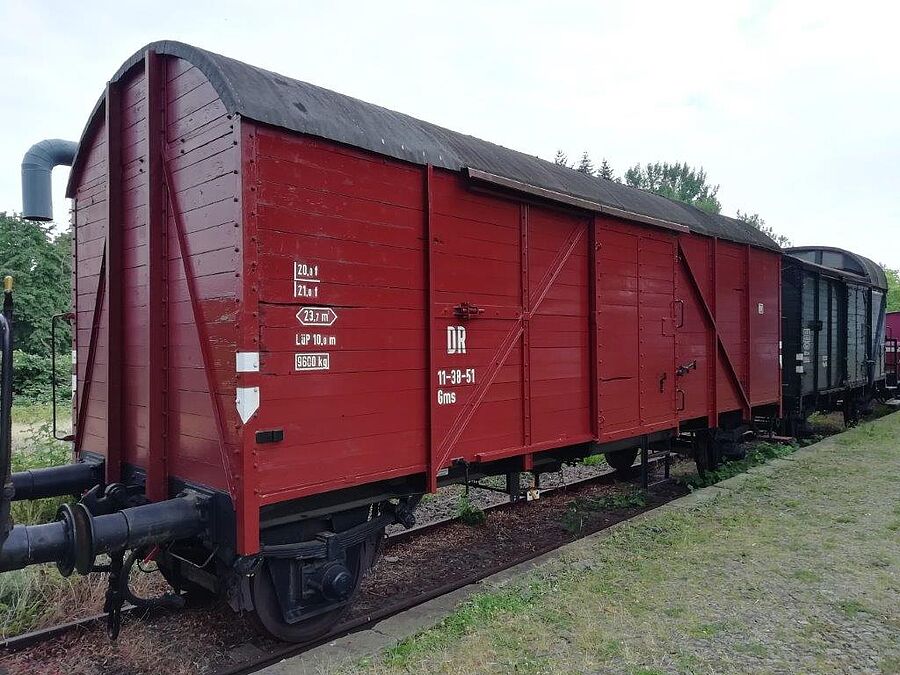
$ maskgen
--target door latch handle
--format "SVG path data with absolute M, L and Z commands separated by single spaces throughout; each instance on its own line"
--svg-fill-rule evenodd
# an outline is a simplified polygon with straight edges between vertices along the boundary
M 659 380 L 659 392 L 662 393 L 664 392 L 665 383 L 667 379 L 667 374 L 668 373 L 664 372 L 660 375 Z
M 485 309 L 467 302 L 458 304 L 454 308 L 454 315 L 458 318 L 462 320 L 470 319 L 478 316 L 484 313 Z
M 683 376 L 687 374 L 691 370 L 697 368 L 697 363 L 695 359 L 685 364 L 678 366 L 676 370 L 676 376 Z

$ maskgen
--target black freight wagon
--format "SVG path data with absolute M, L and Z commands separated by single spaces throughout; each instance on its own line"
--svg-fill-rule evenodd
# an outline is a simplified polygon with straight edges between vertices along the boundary
M 883 393 L 885 384 L 884 341 L 887 278 L 881 267 L 867 258 L 841 249 L 822 247 L 799 247 L 786 249 L 782 267 L 783 394 L 784 418 L 789 434 L 802 433 L 806 418 L 813 412 L 843 411 L 846 423 L 854 423 L 873 398 Z

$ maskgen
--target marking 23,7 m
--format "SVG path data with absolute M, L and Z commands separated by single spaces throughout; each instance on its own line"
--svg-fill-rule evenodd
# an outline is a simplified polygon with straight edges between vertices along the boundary
M 301 324 L 305 326 L 330 326 L 334 324 L 338 317 L 335 311 L 329 307 L 301 307 L 296 314 L 296 317 Z

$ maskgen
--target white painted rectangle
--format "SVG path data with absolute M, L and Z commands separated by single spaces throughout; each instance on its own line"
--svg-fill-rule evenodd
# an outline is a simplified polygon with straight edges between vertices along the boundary
M 236 352 L 236 372 L 240 373 L 253 372 L 259 372 L 260 364 L 259 352 Z
M 330 369 L 330 353 L 295 353 L 295 371 L 325 371 Z

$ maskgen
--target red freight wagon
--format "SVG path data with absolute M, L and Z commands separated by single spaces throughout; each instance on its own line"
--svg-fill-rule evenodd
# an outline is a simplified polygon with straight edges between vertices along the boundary
M 740 222 L 550 163 L 183 44 L 159 41 L 136 54 L 112 77 L 79 142 L 69 185 L 75 235 L 76 453 L 92 472 L 83 485 L 128 485 L 132 510 L 190 500 L 202 523 L 158 557 L 176 586 L 225 584 L 236 607 L 252 605 L 268 628 L 281 637 L 300 640 L 325 629 L 350 598 L 388 522 L 410 523 L 419 494 L 481 475 L 550 471 L 566 460 L 602 451 L 615 468 L 631 467 L 639 446 L 665 446 L 681 431 L 696 434 L 701 465 L 756 415 L 777 415 L 780 401 L 779 344 L 780 249 L 768 237 Z M 81 557 L 112 548 L 78 543 L 80 520 L 71 517 Z M 81 520 L 111 518 L 88 509 Z
M 892 387 L 894 391 L 898 385 L 898 373 L 900 373 L 900 341 L 900 312 L 887 312 L 886 317 L 885 348 L 885 371 L 887 378 L 887 386 Z

